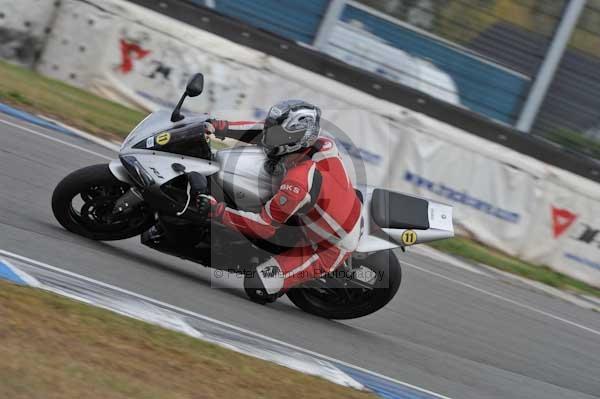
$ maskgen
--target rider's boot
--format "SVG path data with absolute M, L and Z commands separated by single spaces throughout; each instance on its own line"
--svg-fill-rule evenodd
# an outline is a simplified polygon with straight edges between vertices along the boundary
M 253 272 L 244 276 L 244 289 L 247 295 L 252 301 L 263 305 L 269 303 L 275 302 L 278 298 L 285 293 L 282 291 L 271 294 L 268 293 L 262 281 L 257 272 Z

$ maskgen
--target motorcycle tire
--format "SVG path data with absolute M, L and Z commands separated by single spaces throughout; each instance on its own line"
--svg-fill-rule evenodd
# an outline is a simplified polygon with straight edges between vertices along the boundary
M 98 164 L 79 169 L 66 176 L 55 188 L 52 198 L 52 208 L 54 216 L 63 227 L 69 231 L 93 240 L 106 241 L 127 239 L 141 234 L 153 225 L 154 219 L 152 213 L 145 214 L 137 210 L 125 220 L 121 220 L 117 223 L 101 223 L 93 220 L 97 215 L 101 207 L 105 214 L 111 209 L 111 202 L 130 189 L 129 185 L 116 179 L 110 170 L 108 164 Z M 73 200 L 79 195 L 81 199 L 85 195 L 89 202 L 85 216 L 78 214 L 73 205 Z M 84 202 L 84 207 L 88 204 Z
M 360 302 L 360 294 L 357 302 L 349 304 L 329 302 L 321 296 L 317 290 L 300 286 L 287 291 L 288 298 L 299 308 L 308 313 L 329 319 L 350 319 L 362 317 L 376 312 L 390 302 L 397 292 L 400 286 L 402 274 L 400 264 L 395 254 L 390 250 L 375 253 L 362 260 L 354 259 L 353 264 L 365 265 L 379 276 L 386 276 L 375 282 L 373 290 L 369 295 L 364 297 L 364 301 Z

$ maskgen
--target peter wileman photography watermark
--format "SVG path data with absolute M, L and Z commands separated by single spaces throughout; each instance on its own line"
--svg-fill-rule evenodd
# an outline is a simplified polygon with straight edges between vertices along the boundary
M 381 283 L 385 283 L 387 280 L 386 272 L 381 270 L 374 271 L 365 267 L 361 267 L 353 270 L 347 269 L 339 269 L 328 273 L 323 270 L 323 276 L 329 279 L 350 280 L 355 280 L 369 284 L 373 284 L 378 283 L 378 288 L 382 287 Z M 244 278 L 252 280 L 260 274 L 264 277 L 277 277 L 284 278 L 285 274 L 279 269 L 274 270 L 272 269 L 268 271 L 268 275 L 262 272 L 255 270 L 244 270 L 240 272 L 238 268 L 233 268 L 226 270 L 213 269 L 211 276 L 211 283 L 215 287 L 222 287 L 229 280 L 233 281 L 238 280 L 242 281 Z M 293 277 L 304 280 L 309 279 L 313 276 L 305 272 L 298 272 Z M 332 285 L 331 289 L 344 288 L 343 286 L 337 287 Z

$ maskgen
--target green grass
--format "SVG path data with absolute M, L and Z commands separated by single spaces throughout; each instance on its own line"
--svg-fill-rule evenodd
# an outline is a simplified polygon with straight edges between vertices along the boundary
M 0 102 L 5 103 L 30 112 L 50 117 L 87 132 L 106 138 L 121 141 L 147 114 L 146 112 L 129 108 L 117 103 L 105 99 L 57 80 L 51 79 L 24 68 L 0 61 Z M 211 146 L 215 149 L 220 149 L 228 146 L 218 140 L 212 140 Z
M 600 290 L 580 281 L 555 271 L 546 266 L 538 266 L 501 253 L 471 240 L 459 237 L 436 242 L 429 244 L 435 249 L 473 261 L 482 263 L 500 270 L 515 274 L 523 277 L 543 283 L 550 286 L 568 291 L 600 297 Z
M 229 398 L 351 398 L 376 398 L 373 394 L 339 386 L 328 381 L 232 351 L 191 337 L 37 289 L 18 286 L 0 280 L 0 398 L 88 399 Z
M 580 152 L 596 159 L 600 159 L 600 141 L 596 139 L 590 138 L 585 136 L 579 132 L 567 129 L 558 129 L 545 135 L 547 139 L 559 144 L 566 148 Z
M 51 117 L 88 132 L 106 137 L 117 138 L 123 138 L 146 114 L 145 112 L 125 107 L 59 81 L 44 77 L 27 69 L 0 61 L 0 102 L 15 106 L 22 109 Z

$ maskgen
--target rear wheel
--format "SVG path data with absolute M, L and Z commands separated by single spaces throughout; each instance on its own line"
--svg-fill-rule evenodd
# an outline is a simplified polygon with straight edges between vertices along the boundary
M 125 215 L 116 217 L 112 212 L 116 201 L 130 189 L 129 185 L 116 179 L 110 170 L 107 164 L 99 164 L 77 170 L 65 177 L 55 188 L 52 199 L 52 209 L 55 217 L 63 227 L 72 232 L 91 239 L 104 241 L 125 239 L 139 235 L 150 227 L 153 223 L 152 214 L 145 212 L 143 207 L 137 207 Z
M 336 273 L 348 275 L 342 277 L 325 276 L 320 279 L 309 282 L 290 290 L 287 294 L 291 301 L 302 310 L 315 315 L 331 319 L 349 319 L 362 317 L 375 312 L 385 306 L 395 295 L 399 288 L 401 281 L 401 267 L 394 253 L 390 250 L 375 253 L 363 259 L 353 258 L 353 273 Z

